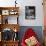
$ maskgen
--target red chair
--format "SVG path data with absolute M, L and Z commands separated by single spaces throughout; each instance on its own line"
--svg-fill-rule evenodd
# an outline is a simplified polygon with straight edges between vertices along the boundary
M 28 38 L 33 36 L 36 37 L 37 40 L 37 36 L 36 33 L 32 30 L 34 29 L 31 28 L 27 29 L 27 31 L 25 33 L 24 37 L 22 39 L 21 46 L 27 46 L 25 42 L 25 39 L 29 39 Z M 36 42 L 38 43 L 34 46 L 41 46 L 40 42 Z

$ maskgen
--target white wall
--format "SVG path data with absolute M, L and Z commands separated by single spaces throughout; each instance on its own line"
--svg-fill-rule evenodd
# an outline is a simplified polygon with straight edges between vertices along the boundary
M 42 0 L 17 0 L 18 5 L 16 5 L 20 7 L 19 14 L 20 15 L 19 18 L 19 24 L 22 26 L 43 26 L 43 11 Z M 35 6 L 36 8 L 36 12 L 35 10 L 36 14 L 36 19 L 34 20 L 26 20 L 25 17 L 25 6 Z M 3 6 L 1 7 L 6 6 L 14 6 L 15 5 L 14 1 L 16 0 L 0 0 L 0 6 Z

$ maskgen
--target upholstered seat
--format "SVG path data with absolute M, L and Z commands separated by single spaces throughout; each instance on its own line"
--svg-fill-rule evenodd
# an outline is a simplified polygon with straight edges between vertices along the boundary
M 32 28 L 31 28 L 27 29 L 27 31 L 25 33 L 23 38 L 22 39 L 21 46 L 31 46 L 31 42 L 29 42 L 31 40 L 32 42 L 33 43 L 34 42 L 36 44 L 33 46 L 41 46 L 41 45 L 38 39 L 37 40 L 37 35 Z M 33 38 L 35 40 L 33 41 L 32 41 Z M 29 43 L 30 45 L 27 44 Z M 32 39 L 30 39 L 31 37 Z

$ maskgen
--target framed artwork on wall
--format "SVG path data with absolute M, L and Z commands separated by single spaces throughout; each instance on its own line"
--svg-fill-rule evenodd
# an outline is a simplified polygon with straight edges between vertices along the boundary
M 2 15 L 9 15 L 9 10 L 2 10 Z
M 35 6 L 25 6 L 25 19 L 35 19 Z

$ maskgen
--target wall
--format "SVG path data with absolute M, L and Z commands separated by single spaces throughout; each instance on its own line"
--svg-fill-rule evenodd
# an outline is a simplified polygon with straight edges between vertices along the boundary
M 39 1 L 35 0 L 31 0 L 27 1 L 29 0 L 23 0 L 25 1 L 22 0 L 20 1 L 19 1 L 21 5 L 20 12 L 20 16 L 19 21 L 20 20 L 20 25 L 25 26 L 42 26 L 43 24 L 43 14 L 42 7 L 43 9 L 42 4 L 42 0 L 37 0 Z M 36 8 L 36 19 L 34 20 L 25 20 L 25 6 L 35 6 Z M 20 18 L 21 18 L 21 21 L 20 19 Z
M 43 42 L 43 29 L 42 31 L 43 27 L 42 28 L 43 24 L 43 16 L 44 18 L 43 13 L 43 9 L 42 2 L 44 1 L 40 0 L 17 0 L 17 4 L 18 2 L 17 6 L 19 6 L 19 16 L 20 14 L 19 19 L 19 23 L 21 27 L 20 28 L 20 35 L 19 33 L 20 37 L 20 41 L 21 40 L 23 33 L 27 30 L 25 29 L 30 28 L 27 26 L 29 26 L 34 29 L 37 34 L 39 38 L 40 42 Z M 25 17 L 25 6 L 35 6 L 36 12 L 35 10 L 36 14 L 36 19 L 34 20 L 26 20 Z M 0 7 L 5 7 L 3 6 L 8 7 L 13 6 L 11 7 L 15 6 L 15 5 L 14 1 L 16 0 L 0 0 Z M 11 18 L 13 17 L 9 17 L 9 21 Z M 16 18 L 12 19 L 14 20 Z M 37 27 L 34 27 L 35 25 Z M 16 21 L 14 21 L 12 21 L 14 22 Z M 33 27 L 31 27 L 32 25 Z M 23 26 L 23 27 L 22 28 L 22 26 Z
M 46 0 L 44 0 L 44 6 L 43 4 L 44 8 L 44 26 L 46 26 Z
M 46 0 L 44 0 L 44 40 L 45 46 L 46 46 Z
M 28 28 L 32 28 L 37 35 L 38 38 L 41 43 L 43 43 L 43 37 L 42 30 L 42 26 L 21 26 L 20 28 L 19 37 L 20 41 L 21 41 L 23 37 L 25 32 L 26 32 Z
M 20 26 L 43 26 L 43 11 L 42 0 L 37 0 L 39 1 L 35 0 L 28 0 L 30 1 L 26 0 L 20 0 L 22 1 L 18 0 L 17 1 L 18 4 L 16 5 L 20 7 L 19 14 L 20 15 L 19 18 L 19 22 Z M 26 20 L 25 17 L 25 6 L 35 6 L 36 10 L 35 13 L 36 11 L 36 19 L 34 20 Z M 0 0 L 0 6 L 4 7 L 5 5 L 5 7 L 8 6 L 9 7 L 10 6 L 14 6 L 15 5 L 14 1 L 16 0 L 8 0 L 10 1 L 6 0 Z

